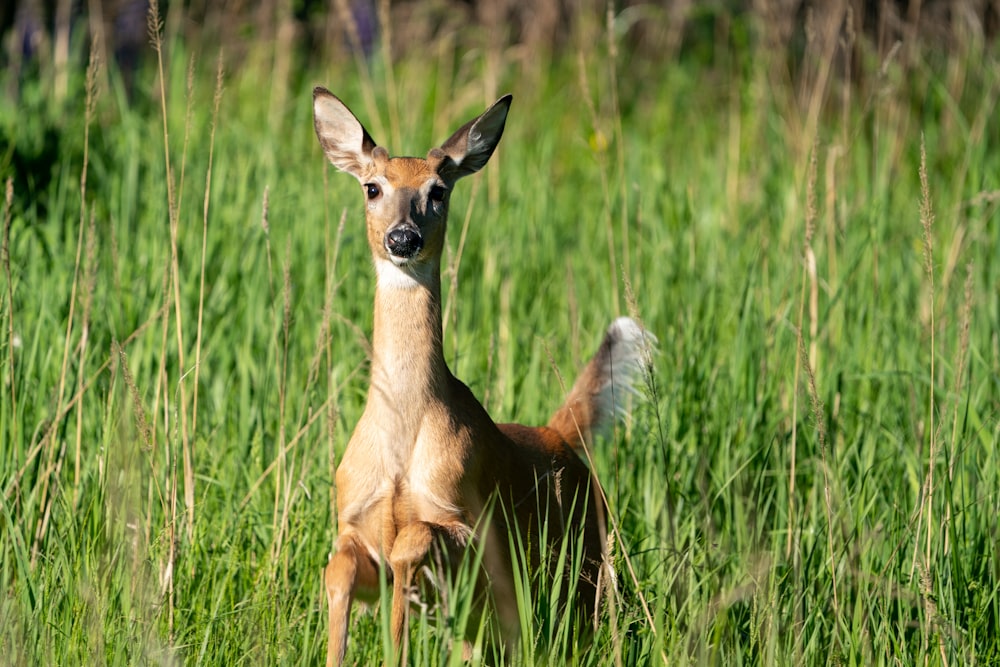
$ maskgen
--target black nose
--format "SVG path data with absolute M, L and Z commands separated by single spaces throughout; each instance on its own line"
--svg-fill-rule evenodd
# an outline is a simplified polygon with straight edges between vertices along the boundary
M 393 256 L 401 258 L 411 258 L 417 254 L 422 248 L 422 239 L 419 233 L 415 228 L 401 226 L 393 229 L 388 232 L 385 243 L 387 249 Z

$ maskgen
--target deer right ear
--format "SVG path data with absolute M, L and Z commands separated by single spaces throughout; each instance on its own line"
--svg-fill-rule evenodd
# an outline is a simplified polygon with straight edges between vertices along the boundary
M 498 100 L 480 116 L 465 124 L 450 137 L 439 149 L 449 159 L 439 168 L 442 176 L 447 180 L 453 181 L 478 171 L 485 165 L 493 153 L 501 138 L 512 99 L 509 93 Z
M 327 158 L 337 169 L 351 174 L 363 182 L 370 173 L 373 163 L 372 153 L 377 146 L 367 131 L 345 104 L 323 87 L 316 87 L 313 92 L 314 112 L 314 125 L 317 136 Z

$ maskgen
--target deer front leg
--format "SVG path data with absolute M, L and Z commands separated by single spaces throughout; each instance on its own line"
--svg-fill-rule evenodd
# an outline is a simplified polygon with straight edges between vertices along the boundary
M 377 584 L 378 579 L 375 565 L 355 539 L 343 535 L 337 541 L 335 553 L 331 557 L 325 569 L 324 576 L 329 612 L 329 633 L 326 667 L 336 667 L 342 664 L 346 648 L 347 634 L 350 617 L 350 608 L 358 586 L 370 587 Z
M 391 626 L 393 642 L 400 654 L 400 664 L 406 664 L 407 646 L 405 640 L 409 606 L 408 593 L 412 585 L 413 574 L 426 560 L 436 537 L 442 538 L 446 556 L 450 560 L 460 556 L 467 543 L 471 533 L 468 527 L 459 523 L 445 525 L 433 524 L 425 522 L 416 522 L 404 526 L 396 536 L 389 558 L 389 562 L 393 573 L 393 590 L 391 620 Z
M 405 630 L 407 625 L 409 604 L 408 594 L 412 581 L 413 571 L 425 559 L 433 539 L 433 532 L 429 524 L 422 522 L 406 525 L 397 535 L 389 557 L 389 561 L 393 574 L 393 589 L 391 619 L 392 639 L 400 658 L 397 664 L 406 664 L 406 646 L 404 642 Z

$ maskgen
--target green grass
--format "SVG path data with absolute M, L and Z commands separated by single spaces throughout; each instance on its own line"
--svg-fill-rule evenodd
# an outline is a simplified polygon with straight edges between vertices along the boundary
M 453 201 L 446 289 L 446 347 L 451 365 L 500 421 L 544 422 L 613 317 L 633 309 L 661 341 L 648 386 L 630 424 L 597 446 L 595 463 L 621 532 L 615 554 L 621 595 L 588 649 L 566 656 L 564 632 L 541 604 L 523 622 L 553 640 L 524 645 L 525 663 L 634 664 L 995 664 L 1000 661 L 1000 552 L 998 548 L 1000 395 L 1000 127 L 995 120 L 1000 71 L 990 51 L 860 63 L 860 80 L 831 77 L 812 132 L 807 109 L 814 96 L 808 49 L 796 82 L 737 26 L 708 56 L 695 50 L 664 62 L 625 53 L 611 63 L 599 48 L 552 59 L 502 60 L 497 90 L 487 89 L 488 64 L 480 51 L 427 63 L 411 57 L 394 64 L 395 98 L 386 95 L 384 62 L 374 60 L 370 79 L 341 62 L 276 82 L 258 61 L 227 65 L 215 119 L 216 56 L 189 57 L 180 43 L 165 52 L 163 91 L 156 66 L 142 69 L 130 100 L 114 70 L 98 70 L 90 115 L 83 67 L 65 102 L 53 102 L 44 77 L 23 81 L 19 104 L 1 109 L 0 174 L 15 184 L 5 215 L 0 301 L 0 652 L 12 664 L 318 664 L 324 656 L 326 611 L 320 576 L 334 537 L 332 470 L 363 407 L 373 282 L 356 183 L 325 166 L 311 124 L 310 87 L 322 83 L 348 102 L 381 142 L 396 125 L 404 142 L 393 153 L 420 155 L 503 91 L 515 94 L 505 136 L 487 173 L 461 185 Z M 411 621 L 410 660 L 417 664 L 454 664 L 455 619 L 431 608 Z M 348 659 L 360 665 L 383 660 L 387 605 L 354 612 Z M 285 113 L 269 114 L 270 96 L 285 85 Z M 467 574 L 449 595 L 467 603 Z M 18 171 L 14 153 L 42 157 Z M 921 189 L 921 145 L 926 145 L 926 188 Z M 171 258 L 171 222 L 176 224 L 176 266 Z

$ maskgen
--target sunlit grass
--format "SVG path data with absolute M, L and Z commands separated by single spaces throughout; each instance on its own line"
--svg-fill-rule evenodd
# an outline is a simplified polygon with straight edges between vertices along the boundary
M 618 594 L 588 648 L 573 652 L 569 632 L 537 599 L 523 608 L 524 644 L 513 660 L 543 664 L 804 664 L 987 664 L 1000 658 L 998 395 L 1000 129 L 993 121 L 1000 84 L 995 63 L 977 68 L 962 54 L 912 63 L 871 58 L 863 79 L 806 77 L 792 96 L 762 47 L 733 48 L 730 67 L 685 54 L 659 65 L 619 53 L 613 78 L 603 43 L 539 66 L 505 60 L 492 87 L 482 55 L 398 62 L 391 78 L 377 57 L 366 79 L 346 62 L 272 82 L 270 70 L 225 61 L 219 88 L 215 53 L 192 57 L 179 44 L 164 52 L 163 71 L 142 69 L 131 102 L 113 68 L 76 81 L 65 107 L 49 108 L 42 81 L 23 85 L 20 106 L 0 111 L 19 150 L 55 144 L 46 172 L 18 173 L 4 161 L 0 176 L 13 178 L 0 258 L 0 650 L 14 664 L 318 664 L 326 652 L 326 612 L 320 576 L 334 536 L 332 470 L 364 405 L 373 282 L 356 183 L 326 167 L 312 131 L 310 88 L 324 84 L 361 111 L 373 95 L 381 117 L 361 120 L 403 138 L 394 153 L 419 154 L 506 90 L 515 98 L 501 147 L 485 174 L 460 186 L 454 198 L 445 280 L 448 363 L 501 421 L 545 422 L 611 319 L 631 308 L 661 340 L 650 379 L 631 420 L 593 450 L 615 521 Z M 453 608 L 430 607 L 412 612 L 409 657 L 414 664 L 455 664 L 461 627 L 479 622 L 469 609 L 472 573 L 462 570 L 452 581 Z M 347 659 L 358 664 L 380 663 L 386 650 L 387 604 L 355 609 Z M 286 107 L 275 112 L 260 90 L 287 84 Z

